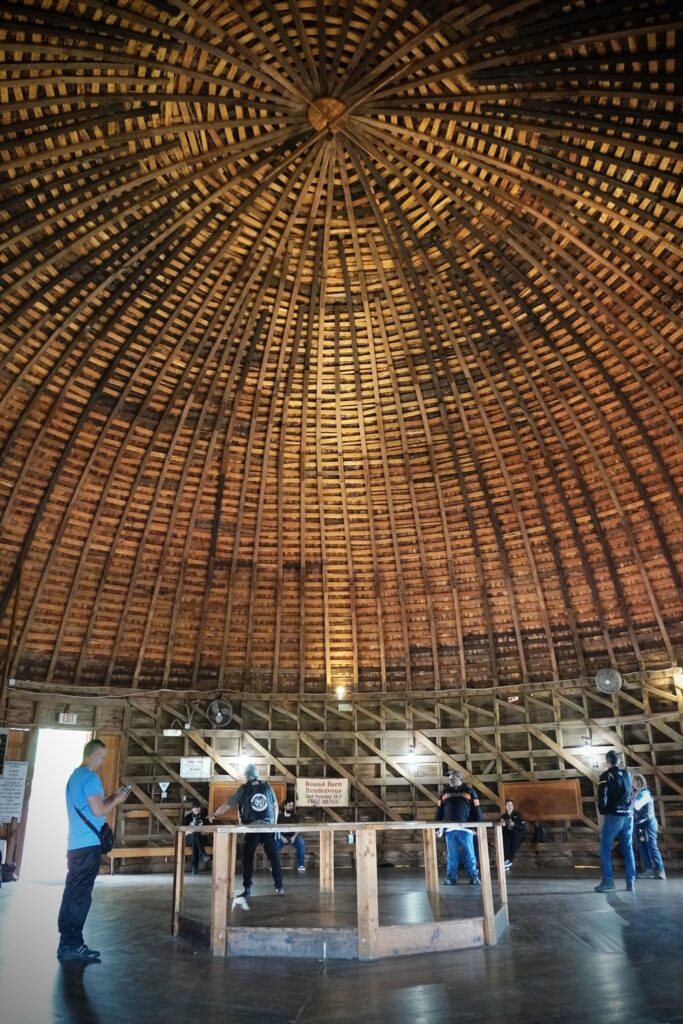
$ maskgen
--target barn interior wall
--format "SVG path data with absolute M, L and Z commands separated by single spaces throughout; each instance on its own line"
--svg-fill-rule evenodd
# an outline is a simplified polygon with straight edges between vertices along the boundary
M 92 695 L 11 692 L 7 717 L 10 728 L 9 759 L 31 759 L 38 728 L 56 726 L 60 711 L 77 711 L 77 726 L 121 742 L 120 777 L 134 787 L 129 802 L 121 808 L 116 825 L 119 846 L 167 846 L 172 826 L 180 822 L 191 800 L 208 801 L 208 784 L 180 778 L 180 757 L 210 756 L 215 776 L 238 778 L 241 756 L 254 760 L 269 779 L 293 785 L 295 778 L 346 775 L 350 780 L 350 807 L 301 810 L 304 820 L 433 819 L 438 791 L 449 767 L 459 767 L 479 791 L 487 820 L 498 819 L 502 786 L 507 783 L 579 779 L 582 815 L 572 820 L 545 821 L 547 843 L 533 843 L 531 827 L 521 857 L 528 865 L 574 867 L 597 865 L 596 785 L 606 749 L 621 749 L 627 766 L 646 775 L 654 795 L 662 831 L 662 850 L 669 864 L 680 862 L 683 851 L 683 766 L 680 759 L 683 692 L 670 672 L 627 681 L 620 691 L 606 696 L 587 683 L 497 689 L 428 696 L 387 695 L 369 698 L 347 695 L 343 700 L 241 694 L 234 697 L 232 721 L 225 729 L 212 729 L 205 713 L 210 697 L 187 693 Z M 421 862 L 421 836 L 388 832 L 381 853 L 384 863 L 413 865 Z M 0 824 L 0 837 L 14 837 L 14 851 L 21 849 L 21 823 Z M 163 736 L 169 727 L 182 728 L 181 736 Z M 316 842 L 310 842 L 310 857 L 316 861 Z M 170 783 L 163 800 L 159 782 Z

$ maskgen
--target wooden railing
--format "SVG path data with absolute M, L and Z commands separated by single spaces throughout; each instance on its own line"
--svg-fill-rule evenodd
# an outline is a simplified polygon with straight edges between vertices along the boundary
M 357 949 L 360 960 L 482 945 L 493 945 L 509 924 L 501 826 L 488 823 L 466 826 L 477 833 L 483 916 L 459 920 L 440 921 L 436 930 L 434 921 L 405 927 L 380 925 L 378 908 L 377 833 L 392 830 L 421 831 L 423 839 L 425 891 L 435 894 L 439 889 L 436 831 L 444 825 L 438 822 L 392 822 L 297 824 L 297 833 L 320 833 L 319 885 L 322 893 L 334 892 L 334 836 L 335 832 L 354 833 L 356 853 Z M 235 868 L 238 836 L 250 833 L 278 833 L 282 826 L 205 826 L 198 830 L 184 826 L 176 828 L 172 920 L 172 935 L 179 935 L 181 915 L 186 919 L 183 909 L 186 834 L 195 830 L 213 834 L 213 868 L 209 946 L 213 955 L 226 956 L 229 950 L 228 903 L 235 895 Z M 487 833 L 487 829 L 494 829 L 494 844 L 500 907 L 495 912 Z

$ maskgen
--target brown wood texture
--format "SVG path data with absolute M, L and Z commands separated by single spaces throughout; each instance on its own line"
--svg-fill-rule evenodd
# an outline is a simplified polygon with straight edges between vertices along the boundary
M 0 719 L 11 702 L 11 683 L 118 693 L 163 690 L 304 697 L 334 693 L 407 695 L 591 680 L 599 667 L 654 673 L 683 663 L 683 451 L 680 154 L 680 9 L 668 0 L 496 4 L 370 0 L 353 4 L 298 0 L 252 3 L 38 0 L 0 8 Z M 491 702 L 493 732 L 476 725 L 465 746 L 517 771 L 517 751 L 501 743 L 498 708 Z M 360 729 L 353 754 L 405 777 L 407 768 Z M 308 721 L 296 756 L 322 756 Z M 279 775 L 292 764 L 264 743 Z M 339 761 L 331 747 L 322 758 L 330 771 Z M 387 807 L 385 786 L 368 802 Z
M 527 821 L 553 821 L 582 819 L 583 814 L 580 785 L 578 779 L 543 782 L 505 782 L 501 787 L 501 811 L 506 801 L 512 800 L 516 807 Z

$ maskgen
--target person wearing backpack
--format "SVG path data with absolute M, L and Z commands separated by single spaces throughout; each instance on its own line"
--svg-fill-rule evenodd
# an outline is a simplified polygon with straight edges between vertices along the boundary
M 244 771 L 245 782 L 232 796 L 216 809 L 210 819 L 211 822 L 231 808 L 237 807 L 241 825 L 263 824 L 268 825 L 276 825 L 278 818 L 278 803 L 273 789 L 268 783 L 260 780 L 257 767 L 253 764 L 248 764 Z M 262 844 L 270 864 L 276 895 L 284 895 L 282 871 L 275 833 L 270 832 L 251 832 L 244 835 L 243 858 L 243 882 L 244 888 L 241 897 L 251 897 L 254 856 L 258 843 Z
M 612 859 L 612 850 L 615 840 L 619 840 L 625 864 L 626 890 L 634 893 L 636 870 L 632 843 L 633 821 L 631 804 L 632 780 L 628 771 L 620 766 L 620 754 L 615 750 L 609 750 L 606 754 L 607 770 L 601 774 L 598 787 L 598 811 L 603 817 L 600 844 L 600 854 L 602 877 L 600 884 L 594 890 L 600 893 L 614 890 Z

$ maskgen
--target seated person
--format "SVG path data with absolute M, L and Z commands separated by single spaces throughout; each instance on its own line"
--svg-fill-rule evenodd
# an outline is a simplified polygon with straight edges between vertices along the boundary
M 206 852 L 206 848 L 211 838 L 205 833 L 195 832 L 186 834 L 186 843 L 192 850 L 191 867 L 193 876 L 198 874 L 200 861 L 208 866 L 212 859 Z M 208 816 L 198 803 L 194 803 L 190 811 L 185 816 L 184 825 L 194 827 L 201 826 L 209 823 Z
M 510 869 L 518 849 L 524 839 L 525 827 L 525 822 L 521 814 L 515 810 L 513 802 L 509 799 L 505 804 L 505 812 L 500 819 L 503 830 L 503 844 L 505 861 L 504 865 L 506 870 Z
M 301 873 L 305 872 L 305 842 L 302 836 L 298 832 L 292 831 L 282 831 L 277 840 L 278 849 L 282 849 L 285 845 L 294 847 L 297 855 L 297 871 Z M 295 810 L 293 801 L 289 801 L 284 804 L 283 812 L 279 820 L 279 824 L 285 829 L 290 826 L 298 822 L 298 816 Z

